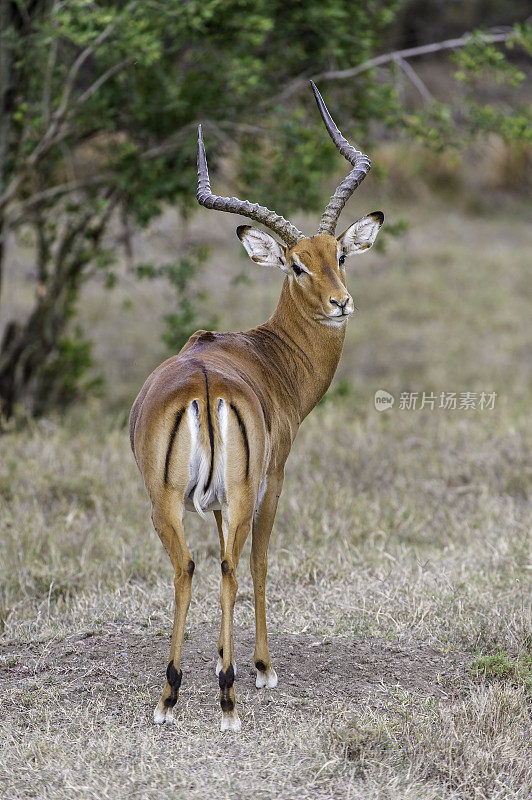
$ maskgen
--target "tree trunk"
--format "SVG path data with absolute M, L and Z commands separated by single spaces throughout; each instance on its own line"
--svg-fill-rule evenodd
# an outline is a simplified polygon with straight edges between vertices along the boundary
M 52 251 L 49 241 L 41 241 L 45 236 L 43 218 L 34 220 L 39 244 L 38 260 L 48 262 L 39 264 L 40 274 L 46 278 L 38 287 L 35 307 L 27 319 L 22 323 L 12 320 L 6 325 L 0 348 L 0 416 L 9 419 L 13 414 L 17 403 L 24 403 L 31 412 L 35 412 L 35 399 L 39 403 L 43 399 L 33 396 L 40 374 L 58 348 L 67 326 L 88 266 L 100 247 L 101 240 L 117 200 L 107 196 L 107 207 L 99 215 L 91 208 L 85 211 L 75 225 L 72 220 Z
M 0 410 L 2 415 L 8 419 L 12 416 L 17 403 L 23 401 L 30 403 L 32 384 L 36 374 L 53 352 L 66 328 L 70 310 L 76 298 L 78 280 L 73 286 L 66 287 L 59 297 L 47 296 L 38 302 L 34 310 L 23 324 L 12 320 L 6 325 L 0 350 Z
M 10 4 L 9 0 L 0 0 L 0 196 L 3 192 L 6 184 L 8 149 L 13 103 L 12 69 L 12 53 L 7 43 L 11 19 Z M 0 211 L 0 299 L 2 294 L 3 265 L 4 259 L 6 227 L 4 214 Z

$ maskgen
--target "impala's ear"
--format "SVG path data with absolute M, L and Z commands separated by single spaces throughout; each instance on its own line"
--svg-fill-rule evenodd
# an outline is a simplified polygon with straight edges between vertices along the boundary
M 380 211 L 376 211 L 358 220 L 344 231 L 337 239 L 341 249 L 342 254 L 346 257 L 363 252 L 371 248 L 376 238 L 384 219 L 384 214 Z
M 245 225 L 237 227 L 237 234 L 248 254 L 253 261 L 262 265 L 278 267 L 288 274 L 290 271 L 286 263 L 286 252 L 284 247 L 268 234 L 261 230 Z

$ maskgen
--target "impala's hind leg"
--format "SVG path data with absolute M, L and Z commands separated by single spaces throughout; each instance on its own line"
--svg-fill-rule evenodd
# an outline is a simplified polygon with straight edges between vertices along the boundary
M 169 520 L 168 515 L 160 516 L 154 511 L 153 517 L 154 525 L 172 562 L 175 572 L 174 582 L 175 592 L 175 605 L 173 629 L 170 652 L 170 658 L 166 671 L 166 679 L 161 698 L 154 712 L 154 721 L 159 724 L 173 722 L 173 708 L 177 702 L 182 676 L 180 665 L 181 652 L 184 635 L 186 617 L 190 603 L 192 578 L 195 566 L 185 542 L 182 524 L 182 505 L 173 512 Z
M 241 725 L 236 707 L 236 699 L 233 685 L 236 674 L 235 663 L 233 625 L 233 617 L 234 607 L 238 585 L 236 573 L 241 552 L 251 526 L 252 512 L 250 508 L 246 513 L 237 516 L 234 523 L 230 523 L 227 527 L 227 539 L 221 565 L 222 576 L 221 583 L 221 596 L 222 622 L 220 638 L 221 644 L 221 668 L 218 673 L 222 714 L 221 730 L 240 731 Z M 229 509 L 229 520 L 232 515 Z
M 223 561 L 225 554 L 225 538 L 223 528 L 222 512 L 219 510 L 215 510 L 214 513 L 218 529 L 220 544 L 220 561 Z M 215 670 L 216 676 L 218 676 L 223 666 L 223 631 L 224 627 L 223 612 L 222 608 L 222 621 L 221 628 L 218 640 L 218 656 Z M 237 663 L 233 660 L 233 666 L 235 679 L 237 675 Z M 234 653 L 234 642 L 232 642 L 232 649 Z
M 272 665 L 268 646 L 266 616 L 266 603 L 265 594 L 268 557 L 267 555 L 269 540 L 282 487 L 282 476 L 268 475 L 265 493 L 254 517 L 250 563 L 254 589 L 256 636 L 256 640 L 254 656 L 254 664 L 257 671 L 256 684 L 257 688 L 274 688 L 277 684 L 277 675 Z

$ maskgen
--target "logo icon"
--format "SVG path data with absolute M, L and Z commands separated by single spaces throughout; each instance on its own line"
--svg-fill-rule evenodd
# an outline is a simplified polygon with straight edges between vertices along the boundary
M 394 404 L 395 400 L 394 396 L 388 392 L 382 389 L 380 389 L 375 392 L 374 399 L 374 406 L 377 411 L 384 411 L 392 408 Z

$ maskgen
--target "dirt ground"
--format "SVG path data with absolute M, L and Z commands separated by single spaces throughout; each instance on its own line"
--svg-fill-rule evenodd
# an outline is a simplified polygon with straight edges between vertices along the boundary
M 308 634 L 272 634 L 269 639 L 272 658 L 279 676 L 279 684 L 276 690 L 256 690 L 254 686 L 255 671 L 252 666 L 253 636 L 251 631 L 236 631 L 236 644 L 239 669 L 235 687 L 241 715 L 247 716 L 249 703 L 255 715 L 266 715 L 270 704 L 283 704 L 297 716 L 311 714 L 341 698 L 346 705 L 368 704 L 378 706 L 380 696 L 395 688 L 413 692 L 422 697 L 445 697 L 455 692 L 471 656 L 459 653 L 445 653 L 410 639 L 401 646 L 371 636 L 355 642 L 341 637 L 318 638 Z M 162 685 L 169 652 L 169 638 L 165 636 L 133 633 L 115 625 L 107 625 L 102 633 L 83 637 L 73 635 L 59 641 L 24 643 L 3 648 L 4 669 L 0 677 L 0 685 L 4 702 L 8 702 L 11 689 L 26 687 L 29 693 L 60 685 L 61 700 L 70 704 L 84 704 L 96 700 L 102 701 L 111 715 L 122 715 L 124 708 L 123 697 L 147 689 L 153 701 L 144 703 L 145 716 L 150 719 Z M 179 703 L 186 706 L 188 714 L 212 715 L 217 708 L 217 683 L 214 671 L 214 656 L 218 631 L 214 625 L 198 624 L 189 632 L 182 661 L 183 679 Z

